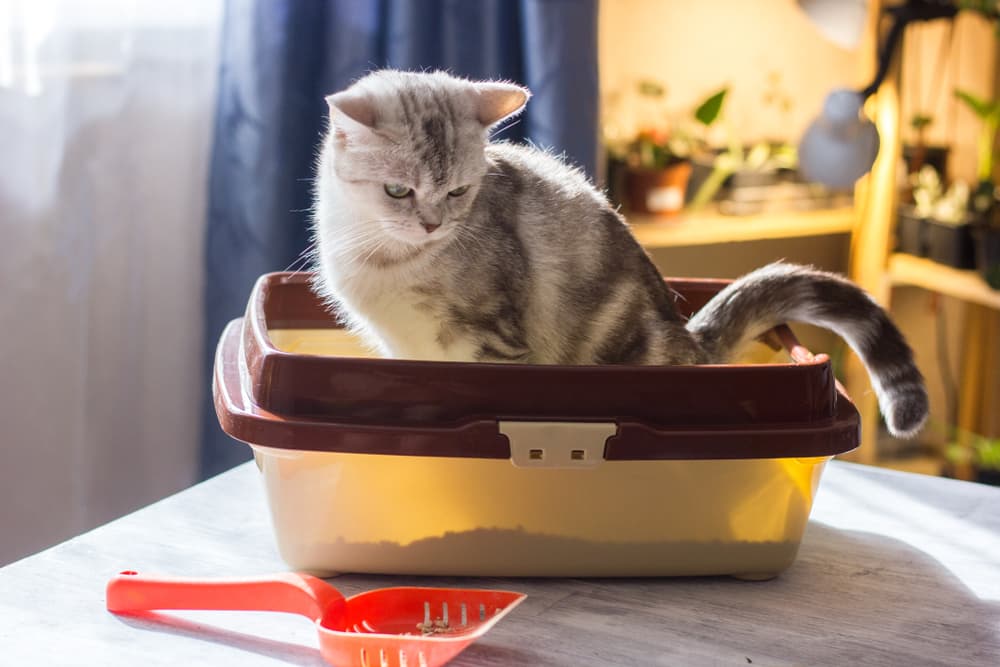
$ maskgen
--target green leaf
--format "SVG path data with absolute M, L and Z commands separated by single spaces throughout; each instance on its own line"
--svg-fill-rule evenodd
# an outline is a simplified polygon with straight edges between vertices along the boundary
M 989 20 L 995 19 L 1000 17 L 1000 7 L 995 0 L 957 0 L 957 5 L 960 10 L 965 10 L 977 12 Z
M 979 466 L 981 468 L 1000 469 L 1000 440 L 985 438 L 976 443 L 975 447 Z
M 965 103 L 979 118 L 984 119 L 988 118 L 992 114 L 996 114 L 998 109 L 998 104 L 995 102 L 990 102 L 980 98 L 970 92 L 958 89 L 955 89 L 954 93 L 956 97 Z
M 945 449 L 945 458 L 950 462 L 956 464 L 967 464 L 972 462 L 973 452 L 970 447 L 951 442 Z
M 728 86 L 711 95 L 695 110 L 694 114 L 696 119 L 705 126 L 709 126 L 715 122 L 720 114 L 723 103 L 728 92 Z
M 747 168 L 752 171 L 760 170 L 766 163 L 771 152 L 769 144 L 765 142 L 760 142 L 752 147 L 745 158 L 745 163 Z
M 925 113 L 917 113 L 912 116 L 910 122 L 912 128 L 916 130 L 920 130 L 930 126 L 933 122 L 933 116 Z

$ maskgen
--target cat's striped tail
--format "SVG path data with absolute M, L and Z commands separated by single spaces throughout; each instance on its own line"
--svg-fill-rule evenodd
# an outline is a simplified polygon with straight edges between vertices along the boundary
M 928 401 L 924 380 L 915 364 L 912 351 L 885 311 L 857 286 L 840 276 L 806 267 L 778 262 L 754 271 L 727 286 L 689 320 L 687 327 L 703 348 L 710 363 L 726 363 L 736 355 L 744 345 L 778 324 L 795 321 L 808 323 L 830 329 L 844 339 L 859 356 L 868 370 L 889 430 L 897 437 L 913 437 L 925 422 L 928 411 Z

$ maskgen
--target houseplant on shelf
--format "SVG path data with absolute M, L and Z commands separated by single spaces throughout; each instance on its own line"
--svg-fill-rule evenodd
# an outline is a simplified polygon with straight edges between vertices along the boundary
M 928 132 L 935 119 L 930 109 L 940 108 L 938 102 L 940 94 L 944 91 L 944 80 L 947 63 L 952 58 L 955 30 L 953 23 L 949 23 L 945 31 L 940 34 L 938 46 L 930 78 L 926 81 L 921 75 L 923 57 L 915 59 L 912 66 L 913 80 L 902 83 L 903 92 L 909 92 L 914 110 L 909 119 L 910 134 L 907 141 L 903 142 L 902 152 L 907 175 L 917 174 L 925 164 L 933 166 L 942 179 L 948 180 L 947 160 L 949 155 L 949 145 L 932 145 L 928 143 Z M 925 42 L 932 37 L 927 32 L 914 30 L 907 40 L 912 37 L 915 42 L 916 50 L 924 53 L 929 52 L 931 47 Z
M 630 212 L 666 215 L 677 214 L 685 205 L 685 194 L 691 171 L 691 156 L 701 146 L 705 144 L 704 131 L 714 123 L 718 116 L 728 89 L 724 88 L 713 93 L 697 107 L 693 115 L 693 123 L 672 120 L 665 106 L 666 88 L 656 81 L 639 81 L 636 89 L 637 99 L 632 102 L 638 116 L 633 129 L 623 130 L 615 113 L 621 113 L 620 104 L 613 104 L 609 121 L 605 123 L 605 138 L 609 151 L 609 178 L 611 182 L 612 198 L 624 204 Z
M 968 91 L 956 90 L 955 94 L 978 118 L 982 124 L 977 144 L 977 185 L 970 201 L 970 211 L 975 219 L 976 268 L 991 287 L 1000 290 L 1000 209 L 997 205 L 996 189 L 993 180 L 995 157 L 993 148 L 1000 125 L 1000 98 L 989 101 L 978 97 Z
M 896 233 L 896 251 L 922 257 L 927 257 L 926 229 L 927 225 L 923 212 L 919 212 L 913 203 L 901 203 L 897 210 Z M 920 173 L 910 176 L 911 189 L 910 196 L 918 186 Z M 933 170 L 932 167 L 926 167 Z
M 948 445 L 945 451 L 946 460 L 954 467 L 967 467 L 971 468 L 975 481 L 988 484 L 1000 486 L 1000 438 L 989 438 L 974 434 L 969 434 L 960 442 L 953 442 Z
M 797 162 L 797 152 L 794 146 L 776 139 L 761 141 L 751 145 L 743 144 L 731 127 L 727 127 L 728 140 L 726 148 L 711 151 L 703 150 L 693 158 L 695 175 L 690 189 L 692 193 L 690 205 L 692 209 L 700 208 L 715 198 L 723 188 L 751 188 L 776 185 L 781 179 L 781 172 L 795 169 Z M 780 73 L 770 71 L 762 98 L 762 107 L 770 109 L 773 117 L 778 119 L 779 128 L 787 128 L 789 114 L 793 105 L 793 97 L 782 87 Z M 716 114 L 721 114 L 722 99 Z M 772 136 L 780 133 L 771 127 Z
M 1000 289 L 1000 219 L 1000 209 L 994 205 L 993 210 L 985 216 L 984 222 L 973 228 L 975 243 L 976 268 L 988 285 L 994 289 Z
M 913 205 L 900 207 L 897 231 L 899 251 L 928 257 L 937 262 L 960 269 L 970 269 L 975 267 L 975 251 L 969 207 L 969 188 L 964 182 L 956 181 L 945 192 L 938 174 L 931 165 L 924 165 L 919 172 L 911 177 Z
M 917 174 L 925 164 L 934 167 L 938 174 L 945 178 L 947 177 L 947 162 L 950 148 L 946 145 L 931 145 L 926 142 L 926 135 L 928 128 L 932 125 L 934 120 L 933 116 L 927 113 L 916 113 L 911 116 L 909 124 L 914 136 L 914 143 L 903 143 L 903 158 L 907 168 L 907 174 Z
M 978 118 L 982 124 L 977 143 L 977 186 L 971 203 L 973 212 L 982 213 L 993 208 L 995 201 L 993 180 L 992 182 L 995 157 L 993 149 L 1000 123 L 1000 99 L 989 101 L 982 99 L 967 91 L 956 89 L 955 94 Z
M 740 187 L 772 185 L 778 180 L 778 172 L 783 169 L 793 169 L 798 161 L 795 147 L 788 144 L 777 144 L 769 142 L 759 142 L 748 148 L 731 136 L 730 146 L 710 158 L 711 169 L 706 178 L 702 181 L 692 197 L 690 205 L 692 209 L 700 208 L 712 200 L 727 181 L 733 178 Z

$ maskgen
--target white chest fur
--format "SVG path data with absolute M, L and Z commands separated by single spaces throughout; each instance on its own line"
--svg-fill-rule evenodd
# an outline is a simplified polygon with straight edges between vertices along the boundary
M 437 340 L 440 327 L 440 322 L 426 306 L 422 305 L 412 293 L 405 292 L 393 294 L 384 292 L 379 294 L 369 294 L 368 302 L 363 305 L 367 327 L 379 338 L 385 353 L 394 358 L 437 360 L 446 359 L 446 351 Z
M 439 339 L 441 328 L 441 318 L 417 292 L 399 286 L 398 282 L 388 281 L 369 276 L 367 281 L 360 280 L 338 286 L 336 297 L 354 329 L 383 355 L 392 358 L 446 361 L 467 361 L 473 358 L 477 348 L 472 342 L 452 337 L 446 347 Z

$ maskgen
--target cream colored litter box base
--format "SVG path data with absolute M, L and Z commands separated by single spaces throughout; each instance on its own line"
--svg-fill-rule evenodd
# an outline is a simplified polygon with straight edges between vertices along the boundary
M 307 571 L 470 576 L 657 576 L 731 574 L 755 579 L 773 576 L 793 563 L 826 458 L 704 461 L 604 461 L 592 469 L 518 469 L 507 460 L 371 455 L 295 451 L 253 446 L 262 471 L 281 555 L 291 567 Z M 271 330 L 272 341 L 282 350 L 303 354 L 370 356 L 348 333 L 336 330 Z M 787 356 L 757 344 L 746 362 L 787 361 Z
M 720 574 L 769 575 L 785 569 L 794 559 L 826 459 L 714 461 L 611 461 L 588 470 L 516 469 L 509 461 L 303 452 L 254 447 L 263 474 L 281 556 L 294 568 L 313 571 L 443 575 L 517 576 L 643 576 Z

